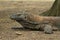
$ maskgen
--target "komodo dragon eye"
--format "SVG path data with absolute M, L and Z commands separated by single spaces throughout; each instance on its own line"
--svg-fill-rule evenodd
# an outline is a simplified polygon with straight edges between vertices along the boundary
M 27 15 L 24 15 L 24 19 L 27 20 Z

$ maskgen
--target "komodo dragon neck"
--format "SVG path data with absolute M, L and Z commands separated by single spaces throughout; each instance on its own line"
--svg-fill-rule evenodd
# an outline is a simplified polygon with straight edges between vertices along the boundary
M 33 14 L 28 14 L 27 16 L 27 20 L 34 22 L 41 23 L 48 23 L 46 22 L 51 23 L 56 23 L 54 22 L 59 23 L 60 23 L 60 17 L 56 17 L 48 16 L 50 17 L 46 16 L 41 16 Z

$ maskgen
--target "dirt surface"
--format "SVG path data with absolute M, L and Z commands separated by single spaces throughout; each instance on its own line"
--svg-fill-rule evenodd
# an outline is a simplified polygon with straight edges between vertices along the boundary
M 0 40 L 60 40 L 60 31 L 54 31 L 54 34 L 44 34 L 44 32 L 42 31 L 34 31 L 30 30 L 32 31 L 28 30 L 24 30 L 16 29 L 15 30 L 10 28 L 15 27 L 21 27 L 21 25 L 15 21 L 10 19 L 9 16 L 14 13 L 25 12 L 38 14 L 43 12 L 49 9 L 50 9 L 51 6 L 53 2 L 25 2 L 19 1 L 21 2 L 0 2 L 0 8 L 1 6 L 0 11 Z M 5 6 L 5 4 L 6 4 L 6 5 Z

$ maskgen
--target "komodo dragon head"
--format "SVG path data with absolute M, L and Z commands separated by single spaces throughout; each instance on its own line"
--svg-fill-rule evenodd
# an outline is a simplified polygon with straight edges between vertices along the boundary
M 22 14 L 24 13 L 20 14 L 14 14 L 9 17 L 13 20 L 22 20 L 26 19 L 26 14 Z
M 36 25 L 39 24 L 39 21 L 42 21 L 38 19 L 39 18 L 32 14 L 28 14 L 28 13 L 19 13 L 19 14 L 14 14 L 10 16 L 10 17 L 12 20 L 16 20 L 17 22 L 20 22 L 23 21 L 23 22 L 27 22 L 27 23 L 34 24 Z M 39 20 L 39 21 L 38 20 Z

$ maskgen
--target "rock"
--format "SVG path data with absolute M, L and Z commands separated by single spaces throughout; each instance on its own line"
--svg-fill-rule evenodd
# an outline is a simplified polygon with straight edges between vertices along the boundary
M 16 32 L 16 35 L 22 35 L 22 33 L 20 32 Z

